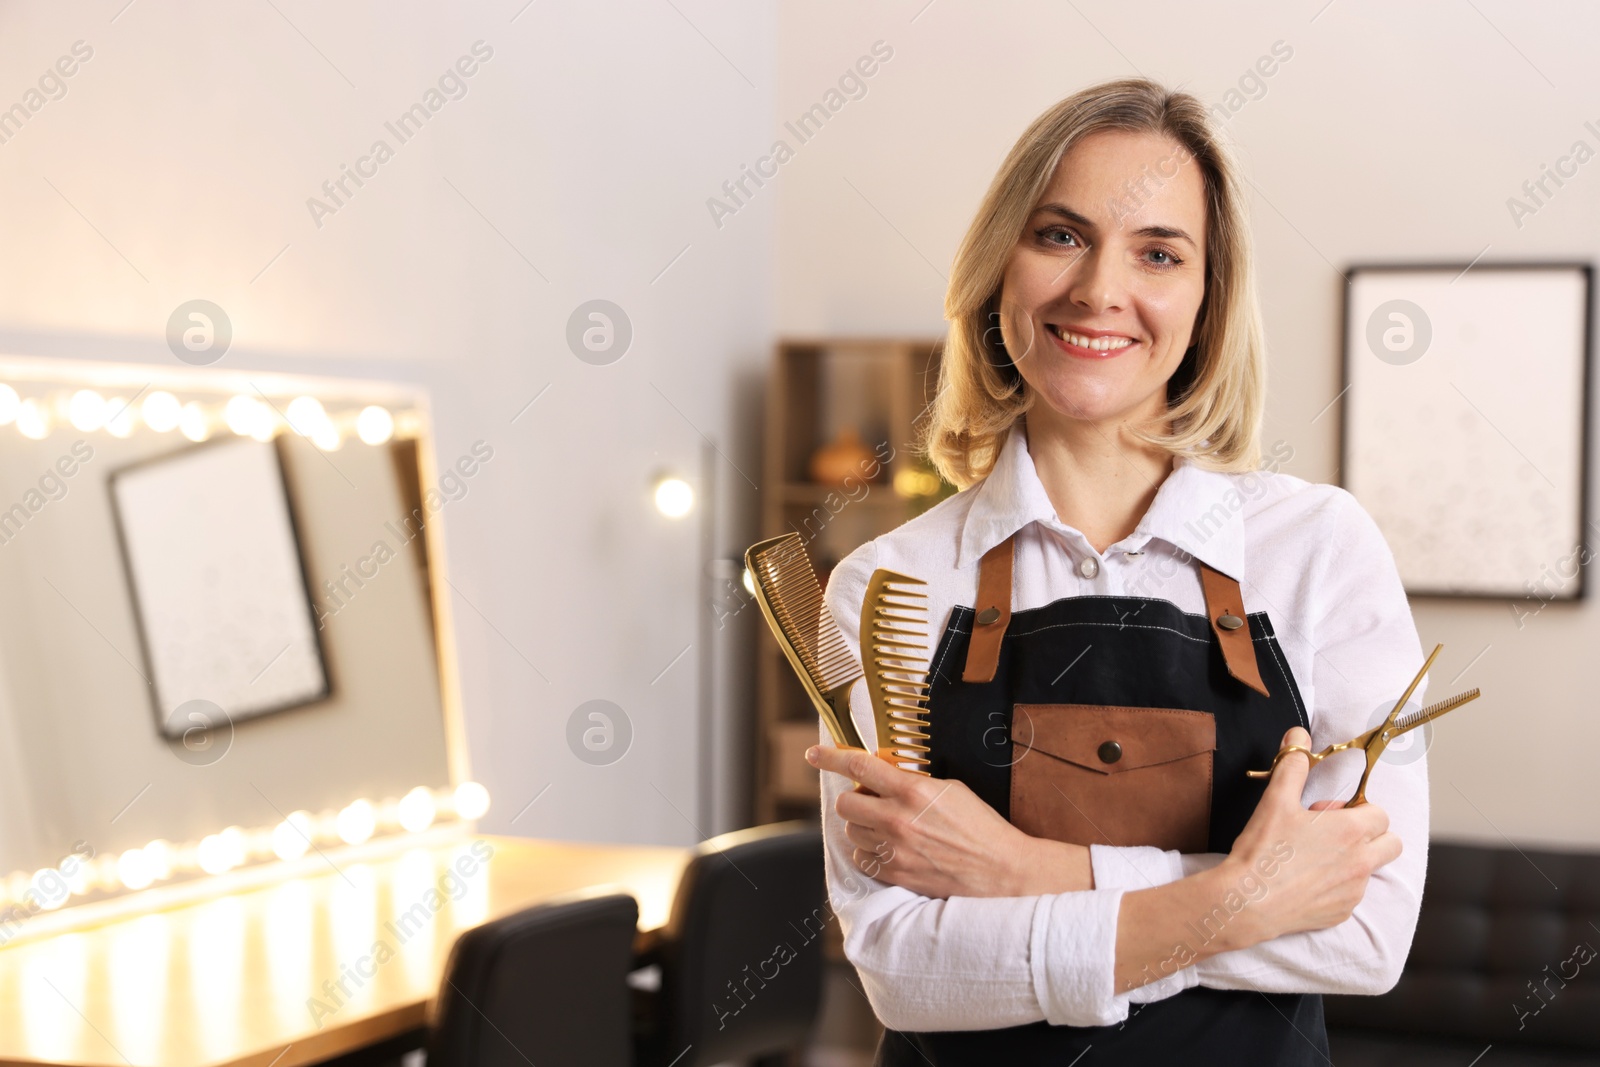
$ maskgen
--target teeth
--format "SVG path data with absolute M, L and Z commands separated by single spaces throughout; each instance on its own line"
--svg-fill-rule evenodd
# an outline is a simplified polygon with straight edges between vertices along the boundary
M 1051 325 L 1051 330 L 1070 344 L 1090 349 L 1103 351 L 1120 349 L 1133 344 L 1132 340 L 1124 337 L 1110 337 L 1092 338 L 1062 330 L 1059 326 Z

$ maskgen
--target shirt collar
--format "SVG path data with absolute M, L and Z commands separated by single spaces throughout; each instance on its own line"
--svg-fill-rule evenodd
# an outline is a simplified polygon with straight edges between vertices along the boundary
M 1244 575 L 1243 499 L 1228 474 L 1198 466 L 1190 456 L 1180 455 L 1134 532 L 1118 544 L 1135 550 L 1154 537 L 1198 558 L 1214 569 L 1242 582 Z M 972 564 L 991 548 L 1034 521 L 1080 533 L 1059 520 L 1036 471 L 1027 446 L 1025 428 L 1020 421 L 1010 430 L 990 474 L 973 490 L 975 497 L 961 531 L 956 563 L 959 568 Z

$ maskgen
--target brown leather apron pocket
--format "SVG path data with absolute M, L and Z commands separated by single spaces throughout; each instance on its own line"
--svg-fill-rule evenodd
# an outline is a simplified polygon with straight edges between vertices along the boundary
M 1013 710 L 1010 821 L 1029 835 L 1082 845 L 1151 846 L 1188 853 L 1206 852 L 1208 844 L 1216 718 L 1209 712 L 1166 708 L 1076 704 L 1016 704 Z

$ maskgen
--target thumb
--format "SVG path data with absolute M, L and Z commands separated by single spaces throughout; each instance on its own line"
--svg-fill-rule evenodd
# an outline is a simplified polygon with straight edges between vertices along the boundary
M 1300 806 L 1300 800 L 1309 771 L 1310 761 L 1303 753 L 1293 752 L 1279 759 L 1262 800 Z M 1309 734 L 1304 728 L 1296 726 L 1287 731 L 1283 737 L 1280 747 L 1297 746 L 1309 748 L 1311 739 Z

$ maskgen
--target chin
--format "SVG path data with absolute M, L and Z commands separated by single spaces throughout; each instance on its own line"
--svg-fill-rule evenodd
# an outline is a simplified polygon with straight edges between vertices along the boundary
M 1079 420 L 1096 422 L 1115 417 L 1123 412 L 1124 406 L 1099 393 L 1081 390 L 1041 390 L 1036 406 L 1041 403 L 1058 416 Z

